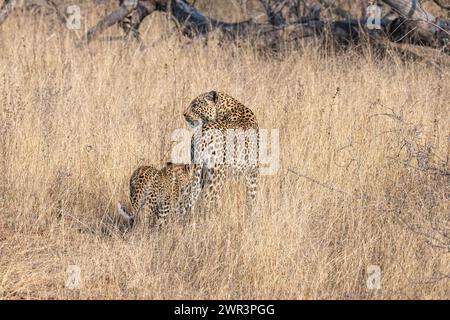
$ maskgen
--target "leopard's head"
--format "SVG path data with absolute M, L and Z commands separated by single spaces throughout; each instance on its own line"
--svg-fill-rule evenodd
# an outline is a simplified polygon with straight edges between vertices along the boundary
M 209 91 L 211 92 L 201 94 L 193 100 L 183 114 L 184 118 L 191 127 L 196 127 L 218 119 L 218 110 L 217 105 L 219 97 L 218 92 L 214 91 Z

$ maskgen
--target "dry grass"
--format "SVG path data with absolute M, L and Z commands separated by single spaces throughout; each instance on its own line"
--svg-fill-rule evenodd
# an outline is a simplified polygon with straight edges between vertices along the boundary
M 349 54 L 322 56 L 313 45 L 302 52 L 287 53 L 281 60 L 264 57 L 247 48 L 221 47 L 212 41 L 206 46 L 172 37 L 142 52 L 133 44 L 124 48 L 120 42 L 94 42 L 87 50 L 73 47 L 74 34 L 63 30 L 50 31 L 39 21 L 13 32 L 16 26 L 26 26 L 25 21 L 15 16 L 3 25 L 0 34 L 1 157 L 0 208 L 0 298 L 124 299 L 233 298 L 311 299 L 324 298 L 385 299 L 390 298 L 449 298 L 450 280 L 442 276 L 450 273 L 449 252 L 427 242 L 430 236 L 437 236 L 435 223 L 444 228 L 450 212 L 450 191 L 448 177 L 431 173 L 426 165 L 435 164 L 448 169 L 450 121 L 450 86 L 448 69 L 443 74 L 416 63 L 401 64 L 395 61 L 375 62 L 370 56 L 358 57 Z M 164 230 L 121 234 L 113 219 L 115 202 L 127 197 L 128 177 L 136 166 L 147 163 L 162 165 L 171 149 L 170 133 L 176 128 L 186 127 L 181 115 L 182 110 L 194 96 L 213 88 L 228 92 L 254 110 L 262 127 L 280 129 L 281 169 L 276 175 L 263 177 L 256 213 L 242 218 L 244 203 L 240 184 L 228 184 L 221 209 L 204 217 L 196 217 L 188 224 L 175 224 Z M 67 266 L 72 264 L 81 267 L 82 286 L 78 291 L 65 288 Z M 382 289 L 369 291 L 366 286 L 368 265 L 380 265 L 382 272 Z M 157 16 L 143 26 L 144 30 L 166 27 Z M 397 114 L 403 113 L 403 123 L 381 113 L 391 113 L 390 107 Z M 427 162 L 423 164 L 420 151 L 425 145 Z M 400 148 L 404 141 L 409 142 L 409 149 Z M 291 173 L 290 169 L 317 181 Z

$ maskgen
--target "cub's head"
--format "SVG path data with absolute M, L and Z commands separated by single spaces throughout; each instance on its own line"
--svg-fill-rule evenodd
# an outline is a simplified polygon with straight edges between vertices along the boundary
M 218 108 L 219 93 L 215 91 L 209 91 L 211 92 L 201 94 L 193 100 L 183 114 L 185 119 L 191 127 L 197 127 L 198 125 L 202 125 L 214 120 L 217 120 L 219 115 Z

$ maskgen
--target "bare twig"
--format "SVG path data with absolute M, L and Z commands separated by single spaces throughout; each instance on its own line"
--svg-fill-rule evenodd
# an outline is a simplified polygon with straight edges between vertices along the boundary
M 301 173 L 299 173 L 289 168 L 288 171 L 289 172 L 294 174 L 298 176 L 306 179 L 318 185 L 331 191 L 339 193 L 343 195 L 350 195 L 349 193 L 335 188 L 328 185 L 314 178 L 313 178 Z

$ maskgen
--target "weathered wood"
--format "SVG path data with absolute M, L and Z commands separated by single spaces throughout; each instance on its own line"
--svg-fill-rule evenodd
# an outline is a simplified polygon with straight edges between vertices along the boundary
M 261 0 L 269 19 L 269 23 L 263 24 L 257 23 L 251 20 L 231 23 L 218 20 L 206 15 L 185 0 L 138 0 L 133 7 L 124 5 L 128 1 L 120 0 L 121 6 L 116 10 L 104 18 L 93 28 L 88 31 L 84 38 L 87 42 L 91 41 L 96 35 L 108 27 L 118 22 L 134 10 L 138 11 L 138 20 L 132 25 L 137 29 L 142 20 L 148 15 L 156 11 L 164 11 L 174 20 L 183 35 L 193 38 L 199 35 L 205 35 L 214 30 L 218 30 L 230 39 L 244 37 L 265 43 L 272 48 L 277 42 L 280 44 L 287 39 L 297 39 L 313 36 L 321 36 L 326 32 L 339 42 L 345 43 L 357 41 L 361 38 L 371 38 L 373 33 L 367 27 L 366 23 L 368 18 L 352 19 L 350 14 L 336 6 L 333 1 L 321 0 L 322 6 L 331 9 L 337 14 L 346 19 L 342 21 L 320 21 L 320 5 L 311 6 L 307 5 L 310 11 L 314 8 L 314 15 L 309 11 L 308 16 L 301 17 L 296 23 L 286 23 L 286 19 L 274 21 L 274 14 L 280 14 L 287 1 L 279 0 Z M 444 34 L 443 41 L 448 41 L 448 32 L 438 26 L 440 21 L 421 7 L 416 0 L 382 0 L 401 16 L 395 20 L 381 19 L 380 26 L 386 37 L 392 41 L 399 42 L 407 40 L 417 44 L 422 44 L 434 46 L 440 41 L 439 34 Z M 377 33 L 378 38 L 381 33 Z
M 123 19 L 135 9 L 141 9 L 138 19 L 133 26 L 137 28 L 144 18 L 155 11 L 166 11 L 173 17 L 180 29 L 183 35 L 191 37 L 201 34 L 206 34 L 216 29 L 220 30 L 225 34 L 232 37 L 236 37 L 239 33 L 243 34 L 249 27 L 254 27 L 254 23 L 250 20 L 241 22 L 233 23 L 224 22 L 205 15 L 184 0 L 141 0 L 133 7 L 124 5 L 128 2 L 124 1 L 120 7 L 98 22 L 96 26 L 90 29 L 82 40 L 89 42 L 97 35 L 109 27 Z
M 257 25 L 250 20 L 234 23 L 223 22 L 205 15 L 184 0 L 171 0 L 171 13 L 180 25 L 183 35 L 193 36 L 197 34 L 206 34 L 213 30 L 219 30 L 228 35 L 234 38 L 238 36 L 240 33 L 242 34 L 251 29 L 254 29 Z
M 425 44 L 433 44 L 437 37 L 437 29 L 435 28 L 436 18 L 430 13 L 422 8 L 418 0 L 383 0 L 383 2 L 391 7 L 395 12 L 399 14 L 402 19 L 402 26 L 400 30 L 403 35 L 413 41 L 413 42 Z
M 109 27 L 121 21 L 131 13 L 137 6 L 137 2 L 128 1 L 124 1 L 119 7 L 119 8 L 108 15 L 99 21 L 96 26 L 89 30 L 86 34 L 82 39 L 82 41 L 88 43 L 99 33 L 100 33 Z
M 0 9 L 0 24 L 2 24 L 6 19 L 10 13 L 14 8 L 16 4 L 16 0 L 5 0 L 2 5 Z
M 434 0 L 434 1 L 437 5 L 443 9 L 448 10 L 450 10 L 450 1 L 448 4 L 444 4 L 443 0 Z

